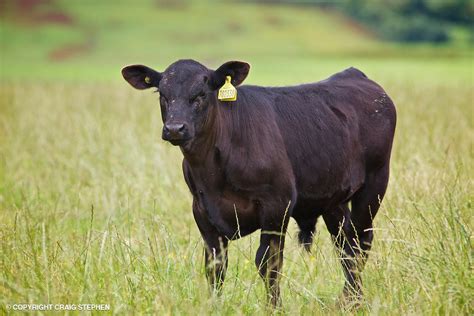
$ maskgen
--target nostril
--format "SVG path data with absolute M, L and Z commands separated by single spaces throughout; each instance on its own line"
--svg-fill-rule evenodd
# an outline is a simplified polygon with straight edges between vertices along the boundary
M 164 133 L 171 134 L 184 134 L 186 131 L 187 127 L 185 123 L 168 123 L 170 124 L 165 124 L 163 128 Z

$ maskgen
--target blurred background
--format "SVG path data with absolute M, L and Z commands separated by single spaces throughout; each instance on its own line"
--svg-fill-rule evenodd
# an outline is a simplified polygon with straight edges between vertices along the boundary
M 286 84 L 295 81 L 294 74 L 302 74 L 301 80 L 316 81 L 316 76 L 336 71 L 350 65 L 361 66 L 375 71 L 382 59 L 385 68 L 397 70 L 402 66 L 415 71 L 425 61 L 434 59 L 455 61 L 461 59 L 472 58 L 474 2 L 469 0 L 395 0 L 383 1 L 365 0 L 315 1 L 308 0 L 296 1 L 200 1 L 172 0 L 104 1 L 44 0 L 0 0 L 1 79 L 42 80 L 120 80 L 119 69 L 127 63 L 143 63 L 162 69 L 179 58 L 193 58 L 211 67 L 216 67 L 230 59 L 246 60 L 254 66 L 249 79 L 258 82 L 270 79 L 272 84 Z

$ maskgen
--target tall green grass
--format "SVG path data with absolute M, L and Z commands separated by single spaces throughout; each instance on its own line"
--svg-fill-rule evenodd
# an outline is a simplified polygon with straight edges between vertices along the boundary
M 156 94 L 138 92 L 123 84 L 3 82 L 0 96 L 0 309 L 6 313 L 6 304 L 23 303 L 107 303 L 115 313 L 200 314 L 258 314 L 266 311 L 264 288 L 253 263 L 258 244 L 258 234 L 230 243 L 229 268 L 222 297 L 209 296 L 204 275 L 202 243 L 191 213 L 191 197 L 182 177 L 180 150 L 160 141 L 161 123 Z M 433 314 L 468 315 L 474 312 L 474 293 L 472 233 L 473 119 L 472 115 L 473 85 L 469 72 L 470 62 L 436 63 L 412 61 L 419 71 L 398 68 L 389 62 L 376 64 L 367 61 L 364 71 L 383 84 L 398 107 L 398 121 L 392 161 L 389 189 L 375 222 L 375 241 L 363 277 L 366 298 L 359 313 L 379 315 Z M 283 310 L 289 314 L 323 315 L 344 313 L 337 303 L 344 281 L 339 262 L 323 222 L 319 223 L 312 254 L 308 254 L 297 245 L 296 226 L 292 220 L 288 233 L 282 281 Z M 287 77 L 274 76 L 278 69 L 256 72 L 253 83 L 277 84 L 322 79 L 327 68 L 308 65 L 300 77 L 292 66 Z

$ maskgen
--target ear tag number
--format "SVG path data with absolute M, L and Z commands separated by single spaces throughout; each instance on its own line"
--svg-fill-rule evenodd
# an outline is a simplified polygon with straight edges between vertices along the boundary
M 150 77 L 146 76 L 144 80 L 146 82 L 144 83 L 150 84 L 151 82 L 151 81 Z
M 236 101 L 237 97 L 237 91 L 235 87 L 231 84 L 231 76 L 226 76 L 226 79 L 224 85 L 219 89 L 218 94 L 218 99 L 222 101 Z

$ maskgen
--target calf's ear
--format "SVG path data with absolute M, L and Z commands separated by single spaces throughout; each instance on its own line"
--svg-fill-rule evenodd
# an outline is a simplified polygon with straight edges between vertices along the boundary
M 225 82 L 226 76 L 231 76 L 231 81 L 232 85 L 237 86 L 241 84 L 244 81 L 248 74 L 250 69 L 250 64 L 245 62 L 237 61 L 229 61 L 220 66 L 218 69 L 213 72 L 211 78 L 210 83 L 213 88 L 216 89 L 220 88 Z
M 121 72 L 123 77 L 129 84 L 135 88 L 140 90 L 147 89 L 153 87 L 157 88 L 161 79 L 162 75 L 158 72 L 150 68 L 143 65 L 130 65 L 123 68 Z

